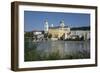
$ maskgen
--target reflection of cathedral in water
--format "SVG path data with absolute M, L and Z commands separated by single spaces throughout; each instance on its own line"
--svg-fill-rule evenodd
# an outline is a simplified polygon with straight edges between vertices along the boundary
M 46 41 L 41 43 L 37 46 L 37 50 L 41 51 L 44 55 L 44 53 L 48 55 L 50 54 L 54 54 L 53 53 L 58 55 L 63 58 L 64 56 L 69 55 L 77 54 L 79 51 L 79 53 L 82 52 L 84 53 L 85 52 L 90 54 L 90 45 L 89 41 L 66 41 L 68 42 L 64 41 Z
M 54 52 L 59 53 L 60 57 L 63 57 L 64 56 L 65 48 L 64 47 L 65 43 L 61 41 L 59 42 L 60 41 L 55 41 L 51 43 L 51 51 L 49 52 L 53 53 L 52 52 L 56 53 Z M 59 46 L 56 45 L 59 44 Z

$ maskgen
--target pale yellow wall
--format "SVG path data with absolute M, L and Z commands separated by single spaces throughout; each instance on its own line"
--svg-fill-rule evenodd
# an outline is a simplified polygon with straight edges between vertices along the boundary
M 53 35 L 51 36 L 55 38 L 60 38 L 65 32 L 66 34 L 66 31 L 62 29 L 63 30 L 59 29 L 50 29 L 49 28 L 48 33 Z

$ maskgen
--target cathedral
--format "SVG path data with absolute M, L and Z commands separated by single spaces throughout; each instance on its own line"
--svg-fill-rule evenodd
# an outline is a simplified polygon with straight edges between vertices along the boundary
M 58 25 L 59 26 L 57 26 L 53 24 L 50 25 L 48 22 L 47 18 L 44 22 L 44 30 L 38 31 L 32 31 L 33 35 L 33 38 L 37 40 L 34 41 L 47 39 L 56 40 L 75 40 L 79 39 L 80 40 L 81 39 L 86 40 L 90 40 L 90 26 L 82 27 L 71 27 L 71 28 L 65 25 L 64 20 L 61 20 Z
M 51 28 L 49 25 L 47 20 L 46 18 L 44 25 L 44 29 L 45 33 L 47 33 L 51 35 L 52 35 L 52 39 L 58 39 L 63 38 L 64 39 L 69 38 L 70 32 L 70 28 L 67 26 L 65 26 L 64 21 L 65 20 L 60 21 L 59 25 L 58 26 L 54 26 L 52 23 Z

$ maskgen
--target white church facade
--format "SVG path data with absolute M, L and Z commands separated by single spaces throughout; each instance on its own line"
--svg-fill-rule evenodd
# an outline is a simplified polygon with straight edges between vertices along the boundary
M 52 39 L 55 39 L 53 38 L 58 39 L 62 38 L 67 39 L 70 33 L 70 28 L 67 26 L 65 26 L 64 21 L 65 20 L 60 21 L 60 24 L 57 26 L 53 26 L 55 25 L 51 24 L 51 28 L 49 25 L 47 20 L 45 20 L 45 25 L 44 23 L 45 27 L 44 25 L 44 31 L 47 32 L 47 33 L 52 35 Z

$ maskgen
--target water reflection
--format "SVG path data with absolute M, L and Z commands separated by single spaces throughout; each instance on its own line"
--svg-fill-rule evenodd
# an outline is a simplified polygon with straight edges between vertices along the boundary
M 57 60 L 62 59 L 77 59 L 90 58 L 90 41 L 89 40 L 87 41 L 62 41 L 60 40 L 54 41 L 49 40 L 47 41 L 33 42 L 29 43 L 28 47 L 30 47 L 28 48 L 25 47 L 25 50 L 26 50 L 25 53 L 25 61 L 28 61 L 33 60 L 31 61 L 38 60 L 54 60 L 59 59 Z M 26 49 L 28 49 L 31 47 L 30 51 L 27 51 Z M 29 53 L 29 54 L 26 53 L 30 52 Z M 35 60 L 34 57 L 33 56 L 35 56 Z M 34 47 L 35 45 L 35 49 Z
M 79 52 L 83 52 L 83 50 L 89 52 L 90 52 L 90 45 L 89 41 L 46 41 L 44 42 L 39 42 L 37 46 L 37 50 L 48 53 L 53 52 L 59 50 L 60 55 L 62 55 L 62 56 L 66 54 L 67 52 L 67 54 L 71 54 Z

